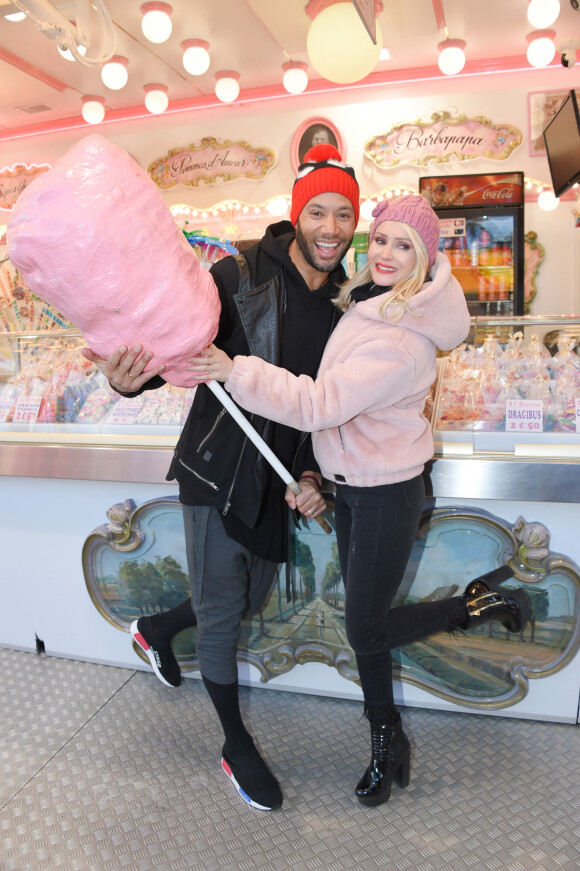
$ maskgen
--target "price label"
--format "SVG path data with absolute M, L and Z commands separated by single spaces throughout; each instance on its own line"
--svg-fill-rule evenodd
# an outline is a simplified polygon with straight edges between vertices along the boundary
M 134 424 L 137 416 L 143 405 L 143 401 L 140 397 L 136 399 L 120 399 L 116 404 L 107 422 L 108 423 L 118 425 L 129 425 Z
M 38 416 L 41 403 L 43 397 L 26 397 L 17 401 L 13 417 L 13 422 L 19 422 L 34 423 Z
M 6 422 L 11 408 L 13 403 L 9 400 L 0 400 L 0 422 Z
M 440 230 L 440 236 L 443 238 L 452 238 L 460 236 L 465 236 L 466 226 L 466 219 L 462 218 L 442 218 L 439 220 Z
M 538 433 L 543 432 L 543 405 L 541 400 L 506 400 L 506 431 L 510 432 L 529 433 Z

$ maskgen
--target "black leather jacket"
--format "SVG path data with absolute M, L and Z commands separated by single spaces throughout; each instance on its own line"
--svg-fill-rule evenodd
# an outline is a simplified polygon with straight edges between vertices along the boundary
M 231 512 L 251 529 L 257 522 L 269 482 L 274 481 L 268 463 L 206 385 L 199 385 L 195 400 L 176 448 L 167 478 L 180 482 L 180 500 L 186 504 L 206 504 L 218 508 L 224 516 Z M 286 222 L 270 226 L 263 240 L 236 258 L 228 258 L 215 264 L 211 271 L 218 287 L 222 307 L 219 332 L 214 342 L 232 358 L 238 354 L 253 354 L 275 364 L 281 363 L 282 328 L 286 304 L 287 283 L 286 252 L 278 258 L 278 237 L 293 232 L 293 226 Z M 310 435 L 286 429 L 291 434 L 292 454 L 280 458 L 295 478 L 305 469 L 319 469 L 312 453 Z M 272 449 L 275 425 L 270 421 L 241 410 Z M 320 356 L 338 316 L 338 310 L 326 303 L 327 322 L 319 325 Z M 240 258 L 249 265 L 240 278 L 239 268 L 234 261 Z M 276 490 L 280 489 L 282 500 L 285 487 L 274 475 Z M 337 290 L 331 281 L 327 292 L 330 296 Z M 340 268 L 335 276 L 339 281 L 344 274 Z

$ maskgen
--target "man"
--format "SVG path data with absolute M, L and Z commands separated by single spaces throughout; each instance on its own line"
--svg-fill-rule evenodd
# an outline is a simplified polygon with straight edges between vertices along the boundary
M 288 559 L 288 506 L 310 517 L 317 517 L 326 507 L 320 492 L 321 477 L 307 435 L 258 417 L 251 422 L 295 478 L 300 480 L 302 492 L 294 497 L 205 384 L 200 386 L 178 443 L 167 479 L 177 479 L 183 510 L 192 598 L 166 613 L 136 620 L 131 629 L 134 640 L 148 656 L 157 676 L 168 686 L 178 686 L 182 677 L 171 647 L 171 637 L 186 628 L 197 625 L 197 652 L 201 675 L 225 732 L 222 766 L 244 800 L 258 809 L 271 810 L 283 804 L 279 784 L 260 755 L 244 725 L 239 708 L 236 651 L 242 617 L 259 612 L 271 588 L 278 565 Z M 331 145 L 320 145 L 307 152 L 293 187 L 290 220 L 269 226 L 263 238 L 245 253 L 241 268 L 236 257 L 226 257 L 211 268 L 222 306 L 216 345 L 232 356 L 252 353 L 299 374 L 315 376 L 325 345 L 339 314 L 332 301 L 345 275 L 341 262 L 352 241 L 359 214 L 359 189 L 352 168 L 344 164 L 338 151 Z M 162 385 L 163 365 L 143 372 L 152 355 L 139 345 L 129 348 L 122 346 L 105 361 L 86 348 L 84 355 L 97 364 L 118 392 L 133 394 Z

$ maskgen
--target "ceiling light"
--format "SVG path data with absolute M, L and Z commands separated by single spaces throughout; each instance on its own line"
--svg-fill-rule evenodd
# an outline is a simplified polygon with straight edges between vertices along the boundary
M 169 101 L 167 93 L 169 88 L 162 84 L 149 84 L 144 86 L 145 94 L 145 105 L 148 111 L 153 114 L 162 114 L 167 109 Z
M 240 91 L 239 80 L 240 76 L 239 73 L 232 71 L 219 71 L 216 75 L 215 93 L 219 100 L 228 103 L 236 100 Z
M 335 83 L 346 84 L 359 81 L 370 74 L 378 62 L 383 41 L 380 26 L 376 22 L 376 44 L 373 43 L 353 3 L 349 2 L 332 2 L 319 12 L 320 4 L 309 4 L 315 16 L 309 28 L 307 36 L 307 50 L 310 63 L 323 78 Z
M 183 65 L 187 72 L 193 75 L 202 75 L 207 71 L 210 65 L 209 44 L 207 41 L 199 39 L 190 39 L 182 42 L 181 46 L 184 52 L 182 59 Z
M 56 6 L 63 6 L 62 2 L 53 4 L 45 0 L 18 0 L 18 3 L 12 3 L 10 8 L 17 7 L 25 11 L 25 15 L 34 23 L 43 35 L 50 39 L 54 39 L 64 52 L 69 51 L 77 61 L 86 66 L 103 65 L 113 56 L 115 45 L 115 34 L 113 22 L 102 0 L 76 0 L 76 22 L 68 19 Z M 88 46 L 98 44 L 98 56 L 85 54 L 78 46 Z
M 102 67 L 101 74 L 101 78 L 104 84 L 109 88 L 113 90 L 120 90 L 125 86 L 128 80 L 128 73 L 126 68 L 128 63 L 128 59 L 121 56 L 115 55 Z
M 165 42 L 170 37 L 172 30 L 172 26 L 171 15 L 173 11 L 172 7 L 168 3 L 160 2 L 147 2 L 141 5 L 141 11 L 143 15 L 141 25 L 144 36 L 150 41 L 157 44 Z
M 69 48 L 64 49 L 59 45 L 57 45 L 57 49 L 59 53 L 62 57 L 68 61 L 75 61 L 75 58 Z M 82 45 L 77 45 L 76 48 L 77 52 L 81 55 L 84 56 L 86 52 L 86 47 Z
M 554 23 L 558 17 L 560 12 L 560 4 L 559 0 L 530 0 L 527 12 L 527 18 L 534 28 L 541 29 L 548 27 Z
M 446 75 L 455 75 L 462 71 L 466 61 L 464 50 L 466 45 L 465 40 L 455 39 L 447 39 L 438 44 L 439 55 L 438 60 L 439 69 Z
M 85 121 L 90 124 L 99 124 L 105 117 L 104 98 L 97 96 L 82 96 L 82 116 Z
M 13 22 L 23 21 L 27 17 L 25 12 L 13 12 L 9 13 L 5 13 L 4 16 L 5 19 Z M 13 9 L 15 8 L 13 4 L 9 3 L 9 7 Z
M 283 85 L 286 91 L 291 94 L 298 94 L 303 92 L 306 88 L 308 84 L 308 78 L 307 71 L 308 67 L 306 63 L 290 61 L 281 66 L 284 71 L 283 78 Z
M 555 31 L 547 29 L 535 31 L 527 35 L 528 46 L 527 51 L 527 59 L 530 64 L 535 67 L 544 67 L 549 65 L 552 61 L 556 53 L 556 49 L 554 41 Z
M 391 60 L 391 55 L 389 49 L 386 47 L 384 45 L 380 52 L 379 57 L 379 61 L 387 61 Z

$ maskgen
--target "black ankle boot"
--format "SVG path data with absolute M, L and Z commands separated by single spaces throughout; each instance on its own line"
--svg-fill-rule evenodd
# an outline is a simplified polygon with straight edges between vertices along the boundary
M 503 566 L 471 581 L 464 591 L 463 596 L 466 600 L 467 619 L 463 628 L 471 628 L 492 620 L 498 620 L 509 632 L 520 632 L 529 620 L 531 611 L 529 600 L 523 589 L 503 589 L 497 584 L 514 576 L 514 572 L 507 566 Z
M 380 724 L 373 715 L 373 709 L 369 708 L 367 715 L 371 724 L 371 743 L 372 751 L 371 762 L 355 790 L 357 798 L 364 806 L 376 806 L 388 801 L 391 793 L 391 785 L 394 778 L 402 789 L 408 786 L 410 774 L 410 744 L 403 731 L 400 715 L 395 711 L 390 712 L 390 716 L 384 718 Z

